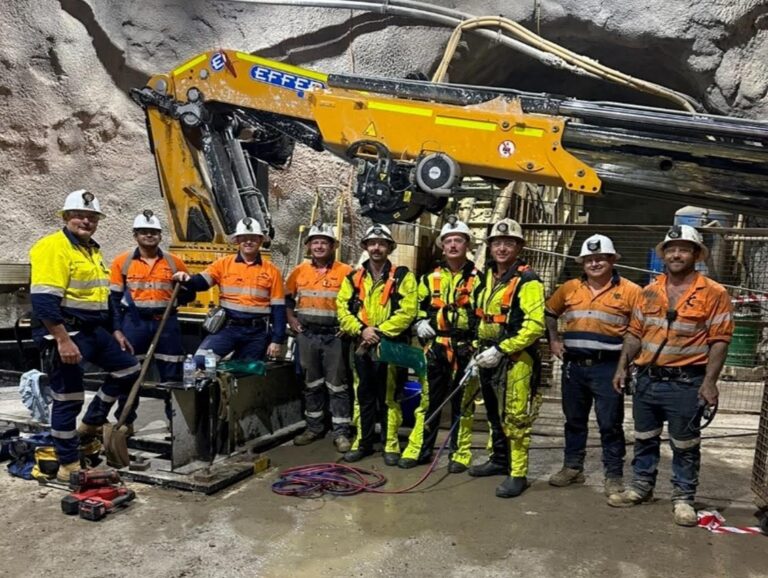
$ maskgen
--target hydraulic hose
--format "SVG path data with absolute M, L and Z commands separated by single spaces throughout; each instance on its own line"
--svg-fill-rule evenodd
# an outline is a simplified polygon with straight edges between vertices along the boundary
M 530 31 L 518 24 L 502 17 L 477 17 L 461 11 L 411 0 L 229 0 L 233 2 L 266 5 L 274 5 L 369 11 L 424 20 L 456 28 L 449 42 L 454 42 L 453 50 L 446 49 L 444 60 L 450 60 L 457 45 L 462 29 L 466 28 L 483 37 L 512 48 L 550 67 L 565 70 L 577 75 L 593 77 L 620 84 L 667 99 L 688 111 L 702 110 L 701 105 L 690 96 L 647 81 L 635 78 L 601 64 L 593 59 L 572 52 Z M 501 28 L 521 39 L 501 35 Z M 482 29 L 489 26 L 496 27 L 497 31 Z

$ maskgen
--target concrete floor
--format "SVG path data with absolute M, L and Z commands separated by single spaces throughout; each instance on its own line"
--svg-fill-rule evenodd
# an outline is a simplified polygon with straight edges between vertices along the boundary
M 366 495 L 312 499 L 283 498 L 269 491 L 279 468 L 338 459 L 328 439 L 306 447 L 282 446 L 268 452 L 275 468 L 210 497 L 133 483 L 139 497 L 131 507 L 98 523 L 63 516 L 58 505 L 64 492 L 0 474 L 0 523 L 5 530 L 0 546 L 1 576 L 61 575 L 99 577 L 163 577 L 252 576 L 275 577 L 371 576 L 576 577 L 749 577 L 768 576 L 768 541 L 762 536 L 714 535 L 702 529 L 675 527 L 669 503 L 669 451 L 665 449 L 656 502 L 625 511 L 608 508 L 603 497 L 598 448 L 589 448 L 587 484 L 558 490 L 545 483 L 548 475 L 559 468 L 562 457 L 558 404 L 548 403 L 537 423 L 531 458 L 532 487 L 517 500 L 501 500 L 492 495 L 501 478 L 478 479 L 446 473 L 444 457 L 440 468 L 415 492 L 404 495 Z M 701 507 L 717 507 L 732 525 L 755 525 L 753 496 L 749 489 L 755 440 L 756 416 L 720 415 L 706 435 L 736 434 L 741 436 L 706 440 L 699 498 Z M 361 462 L 361 466 L 382 471 L 389 479 L 386 488 L 403 488 L 422 476 L 423 468 L 406 471 L 385 467 L 378 454 Z M 480 457 L 485 435 L 478 432 L 475 444 Z

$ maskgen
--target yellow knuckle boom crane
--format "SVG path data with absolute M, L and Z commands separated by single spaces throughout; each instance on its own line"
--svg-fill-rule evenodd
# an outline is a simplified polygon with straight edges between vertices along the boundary
M 297 142 L 319 151 L 327 151 L 357 166 L 355 193 L 363 215 L 383 223 L 414 220 L 425 210 L 439 212 L 451 196 L 461 196 L 464 176 L 504 182 L 516 180 L 563 187 L 584 194 L 614 193 L 664 199 L 751 213 L 768 211 L 768 123 L 743 119 L 622 104 L 585 101 L 499 88 L 441 84 L 425 81 L 324 74 L 230 49 L 202 53 L 169 73 L 152 76 L 145 87 L 132 90 L 132 98 L 146 110 L 151 149 L 155 157 L 162 192 L 168 206 L 174 243 L 222 243 L 244 216 L 256 218 L 266 230 L 272 231 L 266 192 L 268 168 L 286 168 Z

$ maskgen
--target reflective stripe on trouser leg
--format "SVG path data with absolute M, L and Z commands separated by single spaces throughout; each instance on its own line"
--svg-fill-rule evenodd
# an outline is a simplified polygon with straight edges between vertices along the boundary
M 532 424 L 530 386 L 534 361 L 528 353 L 523 352 L 517 361 L 513 363 L 507 372 L 507 381 L 506 394 L 504 402 L 504 413 L 502 419 L 504 432 L 508 440 L 510 456 L 511 472 L 512 477 L 522 477 L 527 475 L 528 467 L 528 456 L 532 433 Z
M 78 365 L 63 364 L 59 361 L 51 372 L 50 379 L 50 386 L 54 397 L 51 410 L 51 431 L 58 460 L 62 465 L 79 461 L 79 455 L 78 451 L 79 439 L 76 432 L 77 418 L 82 408 L 84 395 L 84 391 L 82 377 L 83 373 L 82 368 Z M 76 396 L 80 399 L 70 399 Z M 75 344 L 80 340 L 75 339 Z
M 122 350 L 112 335 L 103 328 L 99 328 L 92 333 L 92 348 L 88 360 L 103 368 L 109 373 L 98 393 L 90 403 L 83 419 L 84 423 L 91 425 L 101 425 L 105 423 L 110 410 L 115 400 L 122 394 L 127 394 L 137 377 L 141 367 L 134 356 L 127 352 Z
M 328 392 L 329 408 L 332 418 L 332 435 L 334 439 L 340 436 L 349 437 L 351 420 L 350 411 L 350 388 L 348 384 L 347 357 L 348 347 L 342 339 L 332 335 L 318 336 L 322 346 L 322 367 Z
M 355 430 L 355 436 L 351 445 L 351 450 L 353 451 L 358 449 L 360 440 L 362 435 L 362 431 L 360 415 L 360 406 L 358 402 L 358 387 L 359 381 L 357 369 L 353 365 L 352 376 L 353 376 L 352 391 L 353 402 L 352 407 L 353 410 L 352 415 L 352 424 Z
M 398 432 L 399 428 L 402 423 L 402 410 L 400 404 L 397 400 L 398 393 L 402 390 L 407 371 L 392 365 L 387 365 L 386 376 L 386 395 L 385 399 L 386 413 L 384 420 L 386 423 L 386 430 L 384 433 L 384 451 L 391 453 L 400 453 L 400 447 L 398 437 Z
M 471 448 L 473 429 L 475 404 L 473 400 L 481 386 L 477 377 L 472 377 L 465 386 L 461 400 L 461 407 L 462 411 L 455 437 L 456 449 L 450 456 L 450 460 L 468 466 L 471 464 L 472 457 Z
M 316 340 L 309 336 L 300 334 L 296 337 L 299 348 L 299 359 L 304 372 L 305 386 L 303 392 L 307 430 L 320 435 L 325 430 L 324 417 L 325 398 L 324 381 L 321 353 Z

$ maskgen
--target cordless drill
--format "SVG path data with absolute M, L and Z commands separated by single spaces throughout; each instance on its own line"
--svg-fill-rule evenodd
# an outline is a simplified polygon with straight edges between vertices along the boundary
M 100 470 L 92 469 L 90 470 L 81 470 L 75 471 L 70 473 L 69 488 L 76 491 L 86 489 L 120 484 L 122 481 L 117 471 L 113 469 L 104 469 Z

